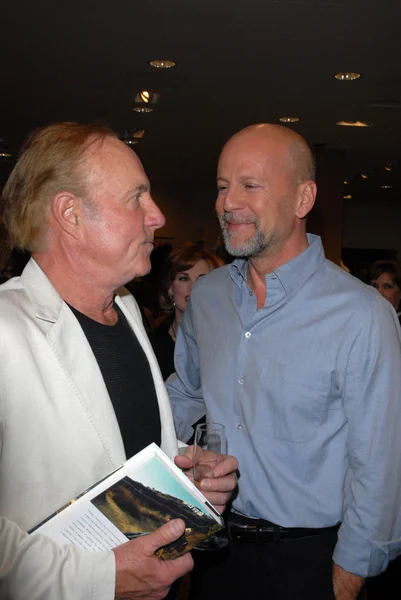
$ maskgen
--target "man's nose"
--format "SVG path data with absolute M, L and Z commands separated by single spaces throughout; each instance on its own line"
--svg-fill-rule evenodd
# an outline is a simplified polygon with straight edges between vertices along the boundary
M 150 197 L 149 205 L 148 209 L 147 218 L 147 225 L 155 229 L 159 229 L 165 225 L 166 220 L 163 214 L 157 205 L 154 201 L 152 197 Z
M 230 212 L 234 210 L 243 208 L 244 204 L 236 186 L 231 186 L 227 189 L 223 198 L 222 207 L 225 212 Z

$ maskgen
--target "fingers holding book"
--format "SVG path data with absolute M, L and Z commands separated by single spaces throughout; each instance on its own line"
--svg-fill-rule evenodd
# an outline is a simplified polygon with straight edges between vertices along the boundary
M 185 522 L 180 519 L 173 519 L 153 532 L 130 541 L 113 549 L 116 562 L 116 599 L 147 598 L 154 600 L 160 599 L 165 597 L 174 581 L 189 572 L 193 566 L 193 560 L 189 552 L 173 560 L 160 560 L 156 554 L 159 548 L 163 547 L 175 541 L 183 535 L 185 530 Z

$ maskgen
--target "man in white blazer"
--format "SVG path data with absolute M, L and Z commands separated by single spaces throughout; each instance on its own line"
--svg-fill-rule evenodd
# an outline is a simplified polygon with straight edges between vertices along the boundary
M 61 124 L 41 129 L 30 137 L 5 188 L 1 203 L 1 217 L 11 246 L 30 250 L 32 257 L 21 275 L 0 286 L 0 597 L 4 600 L 110 600 L 114 598 L 164 598 L 173 582 L 193 568 L 189 553 L 173 561 L 161 561 L 153 555 L 157 548 L 180 537 L 186 525 L 180 519 L 170 522 L 152 534 L 136 539 L 109 552 L 92 553 L 70 546 L 58 547 L 44 536 L 26 533 L 59 507 L 123 463 L 130 448 L 154 440 L 183 469 L 191 469 L 190 453 L 177 457 L 177 444 L 170 407 L 162 378 L 141 320 L 140 312 L 134 299 L 121 285 L 149 271 L 154 231 L 164 225 L 164 217 L 151 198 L 149 183 L 138 157 L 109 130 L 96 126 Z M 237 461 L 232 457 L 222 457 L 210 480 L 204 482 L 203 492 L 222 511 L 236 484 Z M 122 349 L 132 344 L 127 355 L 137 357 L 141 372 L 128 373 L 120 365 L 119 343 Z M 105 341 L 118 324 L 123 328 L 124 343 L 117 340 L 117 354 L 110 356 Z M 134 383 L 132 407 L 124 405 L 128 386 Z M 136 406 L 137 380 L 147 405 Z

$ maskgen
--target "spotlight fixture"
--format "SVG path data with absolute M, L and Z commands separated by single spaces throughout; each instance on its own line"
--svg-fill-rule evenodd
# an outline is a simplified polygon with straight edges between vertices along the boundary
M 137 130 L 132 130 L 130 133 L 131 137 L 134 139 L 142 139 L 145 133 L 145 130 L 143 129 L 139 129 Z
M 143 114 L 147 113 L 151 113 L 153 110 L 153 108 L 146 106 L 134 106 L 133 111 Z
M 392 164 L 390 163 L 388 164 L 384 167 L 386 171 L 390 172 L 392 169 Z
M 152 60 L 148 61 L 149 65 L 152 67 L 159 69 L 167 69 L 175 67 L 177 64 L 175 61 L 166 59 L 164 60 Z
M 294 123 L 299 121 L 299 119 L 298 117 L 294 117 L 284 116 L 279 118 L 279 121 L 285 123 Z
M 361 173 L 361 177 L 362 179 L 366 179 L 368 178 L 368 174 L 366 173 Z
M 361 77 L 361 73 L 355 72 L 339 72 L 333 75 L 334 78 L 340 81 L 352 81 L 360 78 Z
M 392 185 L 388 184 L 385 184 L 381 185 L 381 188 L 384 189 L 391 189 L 392 187 Z
M 147 105 L 148 104 L 154 104 L 158 102 L 160 95 L 160 94 L 146 90 L 142 90 L 137 93 L 137 94 L 135 98 L 135 103 L 139 103 Z
M 141 101 L 145 103 L 149 103 L 151 98 L 151 95 L 149 91 L 145 90 L 142 91 L 138 93 Z
M 343 185 L 347 185 L 350 183 L 347 181 L 342 182 L 345 184 Z
M 371 127 L 374 125 L 371 123 L 360 121 L 351 121 L 343 120 L 338 122 L 335 124 L 339 126 L 350 127 Z
M 348 195 L 344 195 L 343 198 L 344 199 L 352 199 L 352 195 L 350 194 L 346 194 Z

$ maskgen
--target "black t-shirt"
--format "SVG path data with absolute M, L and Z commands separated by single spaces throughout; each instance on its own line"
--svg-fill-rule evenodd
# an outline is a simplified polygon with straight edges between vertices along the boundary
M 169 330 L 172 320 L 170 317 L 164 321 L 156 328 L 148 332 L 148 336 L 152 345 L 155 354 L 164 380 L 165 380 L 175 371 L 174 360 L 174 353 L 175 343 L 169 334 Z
M 70 306 L 74 314 L 78 320 L 87 338 L 97 361 L 113 405 L 121 433 L 127 458 L 132 456 L 152 442 L 161 445 L 161 423 L 156 393 L 149 363 L 141 346 L 121 310 L 114 304 L 115 309 L 118 315 L 118 322 L 113 326 L 108 326 L 95 321 Z

